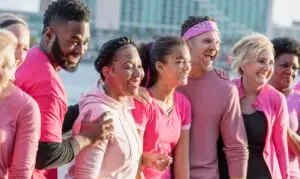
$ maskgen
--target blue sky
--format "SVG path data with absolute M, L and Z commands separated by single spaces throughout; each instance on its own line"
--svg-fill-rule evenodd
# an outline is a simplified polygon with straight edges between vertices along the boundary
M 293 20 L 299 20 L 300 22 L 300 11 L 298 10 L 300 7 L 300 0 L 274 0 L 273 19 L 273 21 L 277 24 L 286 26 L 290 25 Z M 0 0 L 0 9 L 20 10 L 29 11 L 38 11 L 39 7 L 39 0 Z

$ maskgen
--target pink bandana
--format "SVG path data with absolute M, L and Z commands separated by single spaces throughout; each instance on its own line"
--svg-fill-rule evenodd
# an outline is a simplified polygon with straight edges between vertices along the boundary
M 219 33 L 219 32 L 216 22 L 212 21 L 204 21 L 202 22 L 197 24 L 193 26 L 184 33 L 183 38 L 185 40 L 187 40 L 191 38 L 201 34 L 205 32 L 216 31 Z

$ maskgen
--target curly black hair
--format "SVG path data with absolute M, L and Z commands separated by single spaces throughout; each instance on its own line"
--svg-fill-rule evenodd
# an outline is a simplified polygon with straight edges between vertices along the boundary
M 138 50 L 142 63 L 143 68 L 146 75 L 142 81 L 141 86 L 149 88 L 155 84 L 158 78 L 158 72 L 155 66 L 156 61 L 157 62 L 166 63 L 165 59 L 165 55 L 166 56 L 172 53 L 172 51 L 175 46 L 186 45 L 186 43 L 181 37 L 173 36 L 165 36 L 159 38 L 153 42 L 147 44 L 145 43 L 138 45 Z
M 271 41 L 273 44 L 274 49 L 275 53 L 275 60 L 277 60 L 279 56 L 286 53 L 291 54 L 293 54 L 297 56 L 300 61 L 300 45 L 298 41 L 292 38 L 288 37 L 279 37 L 271 40 Z
M 212 21 L 216 22 L 216 19 L 212 17 L 208 16 L 189 16 L 189 18 L 183 22 L 183 24 L 181 26 L 181 36 L 183 36 L 186 31 L 187 31 L 193 26 L 199 23 L 206 21 Z
M 98 56 L 95 61 L 94 64 L 96 70 L 100 75 L 102 80 L 105 80 L 105 78 L 103 74 L 102 69 L 105 66 L 111 66 L 114 60 L 115 54 L 117 51 L 117 50 L 126 45 L 132 45 L 135 47 L 136 47 L 135 43 L 133 40 L 128 37 L 122 36 L 124 37 L 121 37 L 110 40 L 103 44 L 99 52 Z
M 58 19 L 62 20 L 71 21 L 84 21 L 88 22 L 89 18 L 90 12 L 87 6 L 80 0 L 58 0 L 53 2 L 48 6 L 48 7 L 44 14 L 43 25 L 44 25 L 43 30 L 43 34 L 45 31 L 45 29 L 53 23 L 55 23 Z

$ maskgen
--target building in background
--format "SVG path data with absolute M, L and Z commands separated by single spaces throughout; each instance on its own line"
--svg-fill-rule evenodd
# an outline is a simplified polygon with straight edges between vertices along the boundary
M 125 35 L 134 38 L 137 42 L 144 41 L 149 41 L 163 35 L 180 35 L 180 26 L 184 20 L 193 15 L 208 15 L 216 18 L 218 22 L 222 38 L 222 50 L 219 56 L 218 65 L 222 65 L 224 68 L 229 67 L 226 55 L 234 43 L 244 35 L 250 32 L 258 32 L 268 34 L 273 33 L 272 24 L 272 14 L 273 0 L 248 0 L 244 1 L 238 0 L 151 0 L 82 0 L 87 4 L 91 11 L 91 31 L 92 37 L 87 58 L 94 58 L 102 43 L 114 37 Z M 29 22 L 31 29 L 38 38 L 40 36 L 42 25 L 42 16 L 44 11 L 52 0 L 40 0 L 40 12 L 35 14 L 26 13 L 22 13 L 22 17 Z
M 300 22 L 298 21 L 294 21 L 291 27 L 283 27 L 275 25 L 274 25 L 271 34 L 270 32 L 270 37 L 273 38 L 277 37 L 288 36 L 293 38 L 299 41 L 300 43 Z

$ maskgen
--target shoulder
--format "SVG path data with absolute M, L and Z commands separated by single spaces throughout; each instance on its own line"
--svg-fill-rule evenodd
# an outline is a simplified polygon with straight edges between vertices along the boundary
M 191 104 L 187 97 L 182 93 L 178 91 L 175 91 L 174 94 L 174 100 L 176 104 L 181 105 L 190 106 Z

